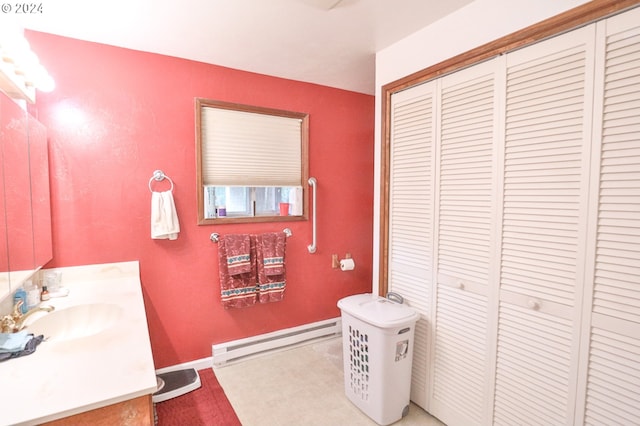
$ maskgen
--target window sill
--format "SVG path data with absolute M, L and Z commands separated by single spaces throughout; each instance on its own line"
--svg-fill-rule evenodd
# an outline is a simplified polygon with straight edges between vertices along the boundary
M 199 218 L 198 225 L 216 225 L 240 223 L 276 223 L 280 222 L 303 221 L 309 218 L 305 215 L 298 216 L 266 216 L 236 217 L 214 218 L 209 219 Z

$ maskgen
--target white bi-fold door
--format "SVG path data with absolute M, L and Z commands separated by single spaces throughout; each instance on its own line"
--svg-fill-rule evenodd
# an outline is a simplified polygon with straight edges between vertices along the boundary
M 432 413 L 448 424 L 483 424 L 488 420 L 488 406 L 491 400 L 488 385 L 491 381 L 492 349 L 495 345 L 489 335 L 489 325 L 494 320 L 490 317 L 491 283 L 495 282 L 496 220 L 497 178 L 496 155 L 500 87 L 498 74 L 499 64 L 494 60 L 439 79 L 437 132 L 436 203 L 436 224 L 435 243 L 436 273 L 433 315 L 434 341 L 430 361 L 431 372 L 429 406 Z
M 593 25 L 506 55 L 505 125 L 503 161 L 501 165 L 502 185 L 498 329 L 493 420 L 495 424 L 573 424 L 579 351 L 581 302 L 586 254 L 588 209 L 595 29 Z
M 640 184 L 640 8 L 625 13 L 392 95 L 389 248 L 389 288 L 402 294 L 423 314 L 417 328 L 411 399 L 448 424 L 632 424 L 640 415 Z
M 389 252 L 388 263 L 389 289 L 402 295 L 409 304 L 420 312 L 421 317 L 416 324 L 411 399 L 426 407 L 428 391 L 427 386 L 429 343 L 431 339 L 431 331 L 428 319 L 432 316 L 431 307 L 431 298 L 433 275 L 433 258 L 434 174 L 435 162 L 434 151 L 435 130 L 433 118 L 435 113 L 435 83 L 428 83 L 394 95 L 391 112 L 392 148 L 390 152 L 391 175 L 389 185 Z
M 593 190 L 590 211 L 595 211 L 590 224 L 590 249 L 585 294 L 581 365 L 578 389 L 577 424 L 640 424 L 640 7 L 631 11 L 599 22 L 597 26 L 598 40 L 596 63 L 595 115 L 593 135 L 592 178 Z

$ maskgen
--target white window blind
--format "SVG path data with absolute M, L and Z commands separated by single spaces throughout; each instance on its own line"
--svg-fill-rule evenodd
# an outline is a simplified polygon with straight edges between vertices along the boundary
M 202 152 L 203 185 L 230 186 L 302 186 L 302 118 L 290 117 L 204 106 L 201 110 Z

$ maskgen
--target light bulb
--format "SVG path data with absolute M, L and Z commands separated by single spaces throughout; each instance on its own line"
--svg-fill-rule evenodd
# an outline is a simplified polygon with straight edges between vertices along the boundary
M 36 87 L 37 87 L 37 89 L 43 92 L 50 92 L 54 90 L 55 88 L 55 81 L 48 73 L 38 79 Z

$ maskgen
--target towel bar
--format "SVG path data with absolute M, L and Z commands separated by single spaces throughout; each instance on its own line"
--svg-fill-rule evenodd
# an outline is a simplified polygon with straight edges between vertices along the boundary
M 220 235 L 218 234 L 220 233 L 212 233 L 210 236 L 210 240 L 215 243 L 219 242 Z M 286 227 L 283 231 L 287 238 L 288 237 L 292 236 L 292 232 L 291 229 L 287 228 Z

